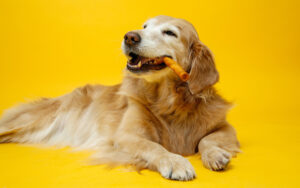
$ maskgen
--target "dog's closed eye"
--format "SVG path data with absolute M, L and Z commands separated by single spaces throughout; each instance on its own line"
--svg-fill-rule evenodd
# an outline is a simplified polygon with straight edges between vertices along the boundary
M 169 30 L 165 30 L 161 33 L 171 36 L 178 38 L 177 37 L 177 36 L 173 31 Z

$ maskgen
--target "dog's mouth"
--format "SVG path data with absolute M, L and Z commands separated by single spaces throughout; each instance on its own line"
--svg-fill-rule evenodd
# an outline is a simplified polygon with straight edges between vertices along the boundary
M 145 72 L 151 70 L 160 70 L 166 67 L 166 65 L 163 61 L 159 60 L 163 57 L 157 57 L 153 58 L 145 57 L 139 55 L 132 52 L 130 52 L 129 55 L 130 58 L 127 63 L 127 69 L 131 71 L 132 72 Z

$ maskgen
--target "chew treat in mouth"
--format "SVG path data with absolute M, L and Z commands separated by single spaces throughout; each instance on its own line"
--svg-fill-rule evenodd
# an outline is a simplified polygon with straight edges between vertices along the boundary
M 163 58 L 163 62 L 170 68 L 179 76 L 182 81 L 187 81 L 189 79 L 189 75 L 177 62 L 172 59 L 168 57 L 161 57 Z
M 132 72 L 138 73 L 142 72 L 146 72 L 150 70 L 159 70 L 164 68 L 168 66 L 170 68 L 179 76 L 182 81 L 187 81 L 189 78 L 189 74 L 186 72 L 184 70 L 177 62 L 170 58 L 165 56 L 153 58 L 151 58 L 140 56 L 134 53 L 130 53 L 129 56 L 131 57 L 129 61 L 127 63 L 127 69 L 131 71 Z

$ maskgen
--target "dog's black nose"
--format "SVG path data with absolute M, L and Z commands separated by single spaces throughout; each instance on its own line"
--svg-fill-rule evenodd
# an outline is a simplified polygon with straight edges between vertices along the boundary
M 125 34 L 124 39 L 126 45 L 132 46 L 138 44 L 141 40 L 141 38 L 139 34 L 134 32 L 129 32 Z

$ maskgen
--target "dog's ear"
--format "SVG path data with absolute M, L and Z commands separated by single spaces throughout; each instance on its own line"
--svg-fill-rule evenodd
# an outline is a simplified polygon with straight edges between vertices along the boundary
M 204 89 L 215 84 L 218 81 L 219 77 L 218 71 L 216 69 L 214 61 L 212 54 L 208 48 L 203 44 L 199 41 L 195 41 L 190 47 L 190 58 L 191 64 L 190 73 L 190 77 L 188 81 L 189 89 L 190 91 L 193 95 L 198 94 Z

